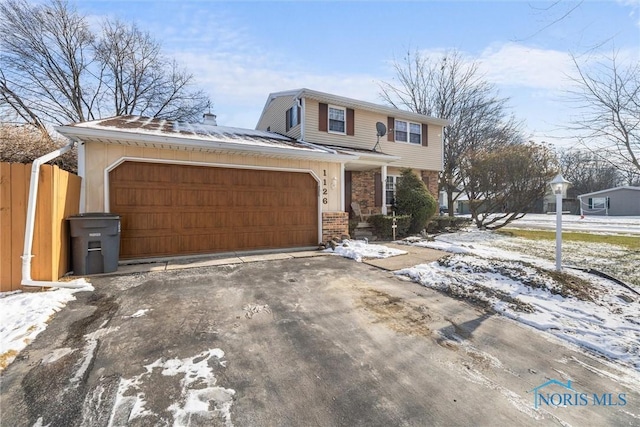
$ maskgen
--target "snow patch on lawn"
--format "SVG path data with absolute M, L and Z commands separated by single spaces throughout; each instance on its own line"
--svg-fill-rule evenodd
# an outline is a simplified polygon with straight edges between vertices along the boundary
M 502 240 L 508 238 L 496 233 L 476 231 L 445 235 L 433 242 L 420 242 L 415 245 L 449 251 L 452 255 L 437 262 L 423 264 L 397 271 L 396 274 L 406 276 L 425 286 L 441 290 L 454 296 L 471 300 L 515 320 L 607 357 L 608 359 L 640 369 L 640 307 L 638 295 L 608 280 L 573 269 L 565 268 L 563 278 L 559 280 L 554 271 L 555 265 L 552 261 L 514 250 L 501 249 Z
M 381 245 L 373 244 L 359 240 L 345 240 L 341 243 L 336 245 L 335 248 L 329 248 L 322 251 L 329 253 L 352 259 L 359 262 L 366 258 L 386 258 L 405 254 L 408 252 Z

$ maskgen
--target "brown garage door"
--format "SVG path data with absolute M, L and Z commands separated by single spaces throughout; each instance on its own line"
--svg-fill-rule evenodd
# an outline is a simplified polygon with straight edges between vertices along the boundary
M 135 258 L 259 249 L 296 247 L 318 245 L 318 216 L 317 183 L 311 175 L 306 173 L 256 170 L 133 162 L 125 162 L 109 173 L 110 211 L 120 215 L 122 228 L 120 258 Z

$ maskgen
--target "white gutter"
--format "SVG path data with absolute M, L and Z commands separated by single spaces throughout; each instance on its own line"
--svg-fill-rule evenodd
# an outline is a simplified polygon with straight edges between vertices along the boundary
M 309 160 L 325 160 L 337 162 L 350 160 L 353 156 L 331 154 L 324 150 L 301 149 L 280 147 L 272 147 L 267 144 L 263 145 L 246 144 L 220 141 L 209 139 L 188 138 L 171 135 L 158 135 L 132 132 L 124 130 L 105 130 L 76 126 L 59 126 L 54 129 L 68 138 L 87 140 L 93 138 L 98 139 L 129 140 L 135 145 L 147 143 L 152 144 L 154 148 L 171 148 L 178 146 L 212 152 L 222 152 L 244 154 L 258 154 L 262 156 L 269 156 L 285 158 L 293 158 Z
M 44 155 L 38 158 L 33 162 L 32 166 L 26 222 L 23 255 L 21 256 L 22 262 L 22 276 L 21 285 L 26 286 L 69 288 L 82 288 L 90 285 L 83 279 L 78 279 L 68 282 L 38 281 L 32 280 L 31 275 L 31 264 L 33 239 L 34 235 L 36 205 L 38 188 L 39 174 L 41 165 L 56 158 L 70 150 L 75 143 L 71 143 L 52 152 Z

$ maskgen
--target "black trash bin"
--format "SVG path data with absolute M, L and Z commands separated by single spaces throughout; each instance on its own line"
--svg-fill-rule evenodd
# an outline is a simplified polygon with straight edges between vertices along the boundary
M 120 243 L 120 216 L 112 213 L 96 213 L 86 213 L 72 216 L 66 219 L 70 222 L 70 228 L 73 270 L 75 275 L 82 275 L 115 272 L 118 266 Z

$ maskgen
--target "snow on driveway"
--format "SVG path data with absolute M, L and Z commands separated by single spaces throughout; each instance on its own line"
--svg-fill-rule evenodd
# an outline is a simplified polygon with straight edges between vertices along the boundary
M 44 292 L 27 292 L 17 291 L 0 293 L 0 371 L 4 370 L 27 345 L 35 339 L 37 335 L 46 329 L 49 319 L 70 301 L 75 300 L 74 293 L 82 291 L 94 291 L 93 287 L 89 285 L 79 289 L 56 289 Z
M 159 359 L 148 365 L 144 366 L 146 372 L 129 379 L 120 379 L 116 397 L 108 425 L 113 426 L 128 425 L 136 419 L 148 417 L 147 421 L 152 420 L 161 421 L 162 417 L 146 408 L 145 394 L 143 390 L 152 375 L 160 375 L 173 378 L 180 384 L 176 387 L 180 391 L 179 396 L 173 396 L 173 402 L 165 409 L 173 414 L 174 426 L 186 426 L 191 425 L 191 419 L 197 417 L 200 422 L 205 421 L 215 425 L 217 420 L 223 421 L 225 426 L 232 427 L 231 410 L 235 390 L 216 386 L 217 381 L 212 366 L 226 367 L 226 363 L 223 359 L 225 354 L 220 348 L 206 350 L 194 356 L 182 359 L 174 358 L 165 360 Z M 162 393 L 158 389 L 154 393 Z

